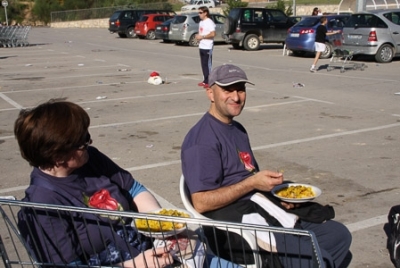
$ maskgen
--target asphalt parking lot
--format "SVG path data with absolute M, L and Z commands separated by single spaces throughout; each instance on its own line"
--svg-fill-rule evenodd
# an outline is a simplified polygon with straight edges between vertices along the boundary
M 398 59 L 389 64 L 378 64 L 367 58 L 360 58 L 368 67 L 364 71 L 351 70 L 341 73 L 338 68 L 327 73 L 326 66 L 330 60 L 320 60 L 321 70 L 316 73 L 309 73 L 312 56 L 301 58 L 283 55 L 281 45 L 264 45 L 262 50 L 251 52 L 230 49 L 229 45 L 217 44 L 214 53 L 214 66 L 230 62 L 244 69 L 255 86 L 249 85 L 246 108 L 237 119 L 246 127 L 260 167 L 267 169 L 285 169 L 285 179 L 316 185 L 324 191 L 316 201 L 335 206 L 336 219 L 346 224 L 353 234 L 353 261 L 350 267 L 392 267 L 386 248 L 386 237 L 383 228 L 390 206 L 399 204 L 400 144 L 400 95 L 398 70 L 400 66 Z M 13 134 L 13 124 L 20 109 L 34 106 L 52 98 L 63 98 L 80 104 L 90 115 L 93 144 L 121 166 L 129 170 L 133 176 L 156 194 L 165 206 L 183 207 L 180 199 L 178 185 L 181 172 L 180 161 L 180 145 L 186 133 L 206 111 L 209 104 L 204 90 L 196 85 L 202 78 L 197 48 L 162 43 L 158 40 L 121 39 L 104 29 L 68 29 L 32 28 L 29 37 L 30 47 L 0 48 L 0 195 L 12 195 L 22 198 L 29 181 L 30 167 L 20 156 Z M 147 79 L 152 71 L 158 71 L 166 83 L 158 86 L 148 84 Z

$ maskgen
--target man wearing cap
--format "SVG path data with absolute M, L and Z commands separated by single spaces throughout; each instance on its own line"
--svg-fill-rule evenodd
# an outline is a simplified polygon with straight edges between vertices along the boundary
M 340 223 L 330 220 L 333 215 L 323 215 L 318 220 L 322 223 L 313 223 L 301 220 L 295 215 L 286 211 L 301 210 L 293 204 L 269 200 L 268 196 L 273 187 L 283 183 L 283 173 L 266 170 L 260 170 L 251 148 L 248 135 L 244 127 L 238 122 L 233 119 L 240 114 L 244 107 L 246 99 L 246 84 L 252 84 L 243 70 L 236 66 L 228 64 L 214 68 L 209 77 L 209 86 L 205 91 L 211 103 L 209 109 L 197 123 L 190 129 L 183 142 L 181 151 L 182 171 L 185 178 L 186 187 L 189 191 L 194 208 L 200 213 L 212 219 L 237 222 L 246 222 L 247 216 L 257 213 L 263 217 L 264 224 L 311 230 L 316 234 L 324 258 L 331 267 L 340 267 L 348 254 L 351 241 L 351 235 L 345 226 Z M 310 260 L 306 258 L 298 258 L 300 249 L 304 255 L 311 256 L 310 242 L 290 235 L 275 234 L 277 252 L 293 253 L 294 260 L 290 260 L 291 265 L 284 267 L 309 267 Z M 264 207 L 265 203 L 272 207 L 279 207 L 284 213 L 277 218 L 273 217 L 269 210 Z M 282 224 L 281 217 L 287 217 L 289 223 Z M 280 256 L 285 265 L 290 257 L 286 256 L 284 261 Z

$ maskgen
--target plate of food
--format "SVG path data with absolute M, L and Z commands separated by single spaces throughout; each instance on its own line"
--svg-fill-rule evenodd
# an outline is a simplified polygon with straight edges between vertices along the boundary
M 171 236 L 178 234 L 182 232 L 186 229 L 186 223 L 182 222 L 175 222 L 159 220 L 155 220 L 140 218 L 142 219 L 136 219 L 132 223 L 132 227 L 137 228 L 139 232 L 147 236 L 155 238 L 163 238 Z M 152 211 L 148 213 L 153 214 L 167 216 L 182 217 L 187 218 L 191 218 L 194 216 L 190 212 L 180 209 L 172 209 L 165 208 Z
M 311 185 L 307 184 L 295 183 L 284 183 L 273 188 L 271 192 L 276 197 L 286 202 L 293 203 L 302 203 L 310 201 L 316 198 L 321 195 L 322 191 L 318 187 Z

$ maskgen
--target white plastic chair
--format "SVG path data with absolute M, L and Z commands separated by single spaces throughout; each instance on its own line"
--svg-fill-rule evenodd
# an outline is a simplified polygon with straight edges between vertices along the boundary
M 251 232 L 246 230 L 232 229 L 228 229 L 229 232 L 237 233 L 238 234 L 244 238 L 245 240 L 249 245 L 253 252 L 253 255 L 255 263 L 256 264 L 246 265 L 246 267 L 254 268 L 261 267 L 262 263 L 262 260 L 260 255 L 258 254 L 259 250 L 256 240 L 254 236 Z M 209 219 L 198 212 L 196 211 L 191 202 L 191 201 L 188 190 L 185 184 L 184 178 L 183 174 L 180 179 L 180 193 L 182 202 L 186 210 L 187 210 L 192 213 L 195 218 L 204 219 Z M 222 229 L 220 230 L 226 231 L 228 230 L 220 228 Z

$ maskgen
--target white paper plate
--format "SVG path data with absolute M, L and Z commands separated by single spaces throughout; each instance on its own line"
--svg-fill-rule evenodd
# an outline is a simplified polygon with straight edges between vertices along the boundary
M 307 184 L 295 183 L 287 183 L 276 186 L 271 190 L 272 194 L 283 201 L 290 203 L 302 203 L 310 201 L 316 198 L 321 195 L 322 191 L 317 187 L 312 185 Z M 278 196 L 276 193 L 281 189 L 289 187 L 290 186 L 302 186 L 311 187 L 315 195 L 316 196 L 304 198 L 289 198 Z
M 187 228 L 185 224 L 182 228 L 177 228 L 172 230 L 166 231 L 151 231 L 148 229 L 138 229 L 138 232 L 143 234 L 149 237 L 158 238 L 162 239 L 163 238 L 173 236 L 183 232 L 186 228 Z M 185 210 L 179 209 L 174 209 L 172 210 L 176 210 L 179 212 L 185 213 L 190 216 L 189 217 L 189 218 L 193 218 L 193 215 L 189 212 Z M 159 209 L 154 211 L 148 212 L 155 215 L 163 209 Z M 136 227 L 136 222 L 132 222 L 132 226 L 135 227 Z M 168 208 L 164 208 L 168 210 L 170 209 Z

